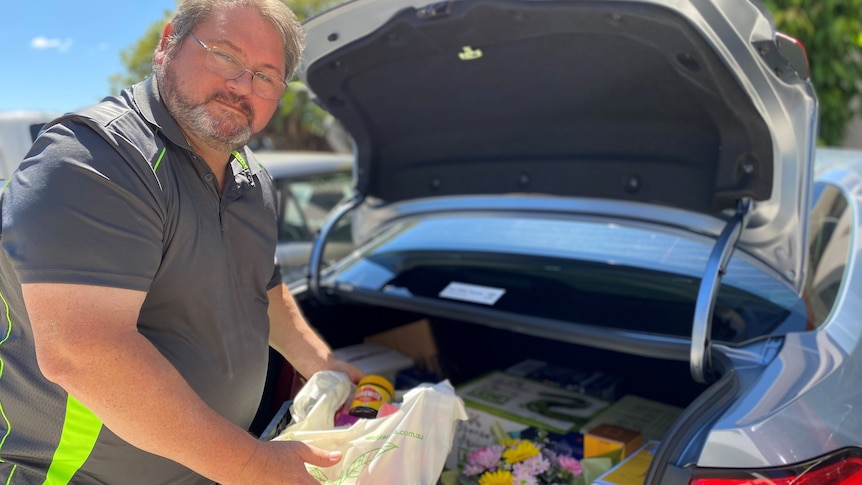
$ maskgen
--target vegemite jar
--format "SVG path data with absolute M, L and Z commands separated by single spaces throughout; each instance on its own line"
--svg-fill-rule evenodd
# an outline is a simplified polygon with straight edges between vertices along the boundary
M 349 411 L 350 415 L 361 418 L 375 418 L 383 404 L 391 400 L 394 389 L 392 384 L 384 377 L 377 375 L 366 375 L 359 380 Z

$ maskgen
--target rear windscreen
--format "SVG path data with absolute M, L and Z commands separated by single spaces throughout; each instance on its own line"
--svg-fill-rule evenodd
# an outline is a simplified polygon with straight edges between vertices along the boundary
M 618 225 L 523 217 L 461 217 L 428 219 L 399 226 L 366 247 L 361 258 L 342 270 L 337 280 L 357 289 L 451 301 L 446 292 L 454 286 L 473 289 L 479 297 L 458 302 L 512 314 L 640 332 L 690 337 L 701 279 L 712 247 L 709 241 Z M 800 298 L 758 265 L 736 252 L 722 281 L 714 311 L 712 339 L 737 343 L 770 334 L 804 329 L 806 321 Z

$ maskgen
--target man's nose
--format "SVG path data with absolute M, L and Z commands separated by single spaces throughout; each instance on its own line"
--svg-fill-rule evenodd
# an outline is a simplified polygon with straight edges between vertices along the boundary
M 249 94 L 253 92 L 254 73 L 248 69 L 243 69 L 237 77 L 228 80 L 228 84 L 235 90 L 240 92 Z

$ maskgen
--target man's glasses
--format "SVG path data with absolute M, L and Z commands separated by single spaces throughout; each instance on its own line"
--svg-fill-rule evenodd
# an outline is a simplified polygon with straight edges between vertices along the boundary
M 210 47 L 205 44 L 192 33 L 188 34 L 203 48 L 207 51 L 205 62 L 207 69 L 225 79 L 231 80 L 236 79 L 248 72 L 252 74 L 252 88 L 253 92 L 263 98 L 274 100 L 280 98 L 284 93 L 286 85 L 277 73 L 260 71 L 254 72 L 246 68 L 244 64 L 229 53 L 222 50 L 217 47 Z

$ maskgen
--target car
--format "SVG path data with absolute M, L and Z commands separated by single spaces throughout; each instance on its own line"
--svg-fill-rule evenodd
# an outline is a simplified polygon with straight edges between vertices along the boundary
M 768 10 L 755 0 L 459 0 L 353 0 L 305 21 L 307 44 L 300 75 L 320 104 L 344 125 L 356 144 L 356 194 L 331 211 L 312 250 L 309 277 L 290 286 L 310 324 L 336 348 L 362 343 L 369 337 L 424 320 L 431 329 L 442 376 L 459 388 L 492 371 L 507 370 L 533 358 L 566 369 L 596 371 L 619 377 L 620 392 L 680 409 L 662 434 L 642 483 L 651 485 L 838 484 L 861 483 L 862 447 L 862 316 L 862 154 L 817 146 L 818 106 L 803 45 L 776 30 Z M 355 249 L 336 263 L 323 265 L 329 233 L 348 219 Z
M 306 277 L 312 242 L 330 210 L 339 202 L 352 194 L 352 178 L 353 158 L 351 154 L 328 152 L 259 150 L 255 152 L 258 162 L 265 167 L 273 178 L 277 196 L 279 219 L 276 259 L 281 268 L 283 281 L 287 283 Z M 349 230 L 342 230 L 342 236 L 333 238 L 326 257 L 336 259 L 348 253 L 351 248 Z
M 44 124 L 60 116 L 61 112 L 41 111 L 9 111 L 0 113 L 0 184 L 8 179 L 24 158 Z

